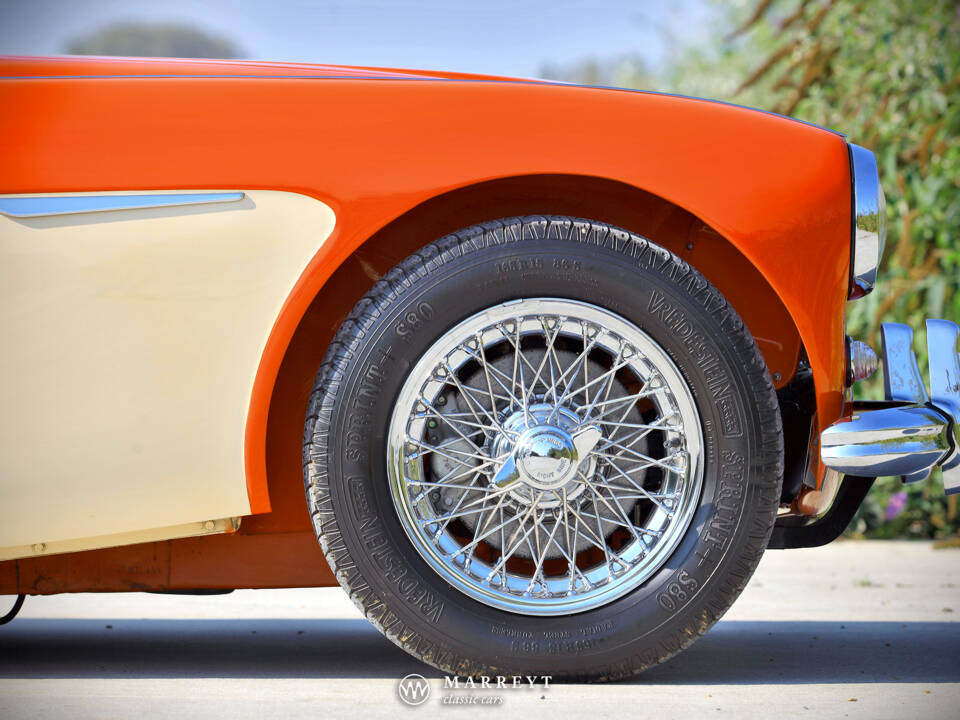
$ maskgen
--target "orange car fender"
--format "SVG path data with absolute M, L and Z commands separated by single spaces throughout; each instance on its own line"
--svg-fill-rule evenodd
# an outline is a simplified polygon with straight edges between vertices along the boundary
M 850 191 L 846 143 L 840 135 L 782 118 L 723 104 L 652 94 L 524 82 L 462 79 L 324 79 L 300 77 L 91 77 L 103 73 L 94 60 L 70 66 L 85 78 L 9 79 L 0 81 L 0 103 L 18 111 L 0 116 L 0 133 L 8 147 L 0 172 L 0 193 L 243 187 L 293 191 L 316 197 L 334 208 L 338 224 L 290 292 L 268 339 L 252 393 L 245 437 L 245 456 L 249 495 L 255 512 L 269 510 L 265 450 L 270 399 L 283 355 L 307 308 L 332 273 L 362 243 L 395 218 L 437 195 L 488 180 L 532 174 L 573 174 L 615 180 L 655 194 L 699 217 L 747 257 L 781 298 L 801 336 L 814 375 L 821 428 L 841 414 L 843 387 L 843 314 L 849 271 Z M 112 73 L 135 72 L 113 64 Z

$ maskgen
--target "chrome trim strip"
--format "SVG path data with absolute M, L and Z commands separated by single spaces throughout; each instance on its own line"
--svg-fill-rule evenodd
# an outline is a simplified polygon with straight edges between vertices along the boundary
M 0 214 L 16 218 L 32 218 L 96 212 L 158 208 L 207 204 L 238 202 L 245 197 L 243 192 L 207 192 L 203 193 L 130 194 L 114 195 L 55 195 L 33 196 L 0 196 Z
M 871 292 L 876 282 L 878 268 L 884 250 L 886 238 L 886 201 L 880 182 L 877 161 L 872 151 L 848 142 L 851 171 L 853 220 L 851 258 L 851 280 L 850 297 L 859 297 Z

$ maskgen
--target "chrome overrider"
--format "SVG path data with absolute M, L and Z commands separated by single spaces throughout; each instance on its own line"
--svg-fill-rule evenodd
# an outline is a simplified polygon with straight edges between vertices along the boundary
M 928 319 L 926 323 L 929 360 L 930 394 L 924 385 L 912 347 L 914 331 L 904 324 L 884 323 L 882 327 L 882 351 L 886 402 L 876 403 L 876 408 L 859 410 L 825 429 L 821 435 L 821 458 L 827 467 L 845 474 L 867 477 L 901 476 L 904 482 L 918 482 L 926 479 L 936 466 L 942 467 L 945 493 L 960 493 L 960 358 L 958 351 L 959 326 L 947 320 Z

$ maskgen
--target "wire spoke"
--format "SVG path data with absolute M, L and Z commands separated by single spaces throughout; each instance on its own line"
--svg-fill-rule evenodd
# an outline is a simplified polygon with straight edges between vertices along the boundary
M 518 399 L 522 400 L 527 391 L 523 377 L 523 365 L 525 364 L 529 372 L 536 374 L 536 370 L 523 354 L 520 348 L 521 332 L 521 323 L 516 321 L 515 326 L 516 332 L 515 337 L 511 336 L 505 328 L 500 328 L 508 343 L 512 346 L 514 357 L 512 387 L 516 387 L 519 378 L 521 393 Z
M 589 489 L 596 499 L 601 501 L 612 513 L 620 516 L 620 525 L 630 531 L 636 540 L 643 546 L 645 550 L 649 550 L 649 546 L 640 536 L 635 525 L 631 522 L 623 508 L 612 493 L 610 498 L 613 502 L 612 506 L 603 495 L 591 485 Z
M 544 298 L 510 301 L 465 320 L 435 341 L 404 382 L 388 438 L 390 486 L 403 526 L 426 560 L 457 588 L 479 600 L 504 609 L 554 607 L 576 612 L 608 602 L 611 592 L 649 577 L 685 534 L 700 486 L 700 440 L 690 440 L 698 420 L 691 394 L 666 355 L 649 337 L 608 311 L 581 302 Z
M 468 408 L 472 410 L 475 406 L 495 428 L 501 429 L 500 423 L 496 418 L 471 396 L 467 393 L 453 369 L 444 361 L 443 368 L 448 372 L 446 376 L 454 383 L 463 398 L 468 401 Z M 474 410 L 473 414 L 478 423 L 482 423 L 481 419 Z
M 470 437 L 465 434 L 457 427 L 455 423 L 447 418 L 430 404 L 425 402 L 425 406 L 431 411 L 434 416 L 443 420 L 447 425 L 452 430 L 461 438 L 469 443 L 478 453 L 482 454 L 482 450 Z M 489 431 L 487 427 L 479 424 L 475 425 L 484 430 L 485 434 Z
M 619 475 L 633 484 L 636 489 L 652 502 L 661 510 L 669 516 L 672 516 L 672 511 L 664 505 L 639 484 L 622 471 L 615 465 L 608 460 L 605 462 Z
M 635 460 L 644 462 L 658 466 L 673 473 L 683 473 L 685 468 L 679 468 L 666 462 L 673 458 L 686 458 L 686 451 L 680 451 L 674 452 L 662 459 L 656 459 L 648 456 L 635 450 L 608 439 L 603 443 L 603 447 L 598 446 L 594 453 L 601 457 L 617 458 L 626 455 L 631 455 Z M 602 450 L 610 447 L 615 447 L 619 449 L 619 452 L 609 455 Z
M 560 331 L 559 325 L 551 338 L 545 326 L 545 322 L 541 317 L 541 323 L 544 327 L 544 334 L 548 336 L 547 344 L 547 348 L 541 361 L 533 377 L 530 382 L 530 390 L 535 390 L 537 382 L 542 382 L 546 388 L 546 383 L 540 379 L 541 374 L 545 365 L 549 361 L 552 348 L 555 340 Z M 548 395 L 552 386 L 547 388 Z M 551 366 L 551 376 L 552 374 L 552 364 Z
M 489 425 L 473 422 L 462 419 L 465 417 L 472 417 L 471 413 L 454 413 L 440 412 L 435 410 L 430 412 L 422 412 L 412 416 L 412 418 L 420 420 L 428 420 L 432 418 L 442 418 L 448 426 L 455 424 L 468 428 L 472 428 L 476 431 L 482 431 L 484 435 L 489 436 L 494 434 L 489 427 Z
M 630 403 L 631 408 L 636 402 L 642 399 L 653 396 L 662 391 L 659 387 L 646 390 L 642 390 L 636 393 L 620 397 L 593 403 L 593 407 L 606 407 L 604 411 L 595 415 L 591 412 L 584 413 L 584 422 L 590 421 L 595 422 L 608 422 L 602 419 L 619 411 L 617 406 L 626 403 Z
M 514 399 L 510 396 L 493 393 L 481 388 L 477 388 L 467 385 L 463 385 L 462 390 L 472 394 L 469 397 L 477 403 L 478 407 L 483 407 L 479 404 L 478 397 L 486 398 L 493 397 L 494 399 L 492 406 L 495 410 L 497 406 L 496 401 L 506 402 L 509 405 Z M 489 428 L 489 423 L 487 427 Z
M 490 380 L 494 381 L 507 395 L 497 395 L 496 397 L 508 400 L 507 410 L 511 410 L 515 407 L 520 407 L 521 402 L 514 392 L 516 384 L 515 380 L 494 365 L 486 361 L 484 357 L 474 351 L 467 349 L 466 351 L 469 357 L 481 364 Z M 504 383 L 510 383 L 509 386 Z
M 449 441 L 440 445 L 433 445 L 409 436 L 407 442 L 422 449 L 426 453 L 434 453 L 455 461 L 460 462 L 465 465 L 470 465 L 462 460 L 463 456 L 474 460 L 483 461 L 489 459 L 489 456 L 465 451 L 450 447 L 454 444 L 462 441 L 460 440 Z M 413 455 L 414 459 L 421 455 Z

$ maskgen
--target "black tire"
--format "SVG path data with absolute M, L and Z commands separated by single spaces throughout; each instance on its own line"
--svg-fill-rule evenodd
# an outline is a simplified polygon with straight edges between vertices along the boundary
M 372 288 L 342 324 L 318 372 L 306 419 L 303 458 L 308 503 L 319 540 L 338 581 L 371 622 L 400 647 L 444 672 L 461 675 L 545 674 L 558 679 L 612 680 L 631 676 L 674 655 L 709 629 L 740 594 L 760 560 L 775 521 L 782 474 L 783 444 L 779 408 L 769 373 L 750 333 L 720 293 L 694 269 L 667 250 L 629 232 L 596 222 L 562 217 L 522 217 L 486 223 L 444 237 L 405 259 Z M 436 338 L 467 316 L 516 297 L 553 296 L 585 301 L 620 314 L 651 336 L 669 354 L 693 392 L 703 427 L 705 464 L 702 494 L 689 529 L 672 555 L 648 581 L 606 605 L 578 614 L 544 617 L 509 613 L 476 601 L 446 583 L 419 555 L 400 524 L 388 487 L 384 446 L 392 405 L 412 365 Z M 397 324 L 423 301 L 436 311 L 412 333 Z

